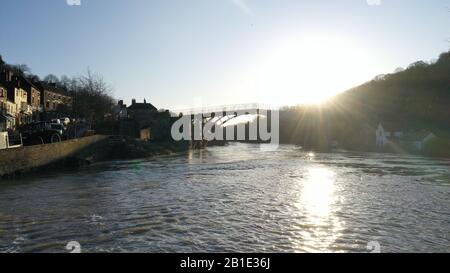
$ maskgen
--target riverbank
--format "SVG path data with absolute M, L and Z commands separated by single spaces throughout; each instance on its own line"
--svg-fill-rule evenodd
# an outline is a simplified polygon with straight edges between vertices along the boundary
M 98 135 L 87 137 L 50 144 L 38 145 L 7 149 L 0 150 L 0 178 L 15 176 L 15 175 L 23 173 L 31 172 L 40 168 L 46 166 L 67 160 L 73 157 L 74 158 L 88 151 L 93 147 L 106 140 L 108 136 Z
M 91 155 L 83 155 L 88 160 L 94 162 L 112 160 L 124 160 L 142 158 L 151 157 L 151 156 L 168 154 L 185 151 L 191 148 L 192 144 L 189 142 L 179 142 L 171 141 L 163 142 L 141 141 L 141 140 L 128 137 L 116 136 L 112 136 L 95 148 L 95 150 L 91 151 Z
M 195 145 L 189 142 L 155 142 L 143 141 L 129 137 L 96 135 L 94 136 L 50 144 L 30 146 L 13 149 L 0 150 L 0 179 L 7 179 L 39 172 L 43 172 L 68 168 L 75 168 L 101 161 L 116 160 L 124 160 L 151 157 L 157 155 L 164 155 L 188 150 Z

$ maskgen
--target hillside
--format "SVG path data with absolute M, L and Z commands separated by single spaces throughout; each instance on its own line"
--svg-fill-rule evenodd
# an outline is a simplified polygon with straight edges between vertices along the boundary
M 411 65 L 407 69 L 391 74 L 379 76 L 373 80 L 340 94 L 324 105 L 314 106 L 300 106 L 283 110 L 281 116 L 281 139 L 283 143 L 292 143 L 313 148 L 326 149 L 332 140 L 336 140 L 340 143 L 342 148 L 360 150 L 373 150 L 375 131 L 379 123 L 388 123 L 401 131 L 429 130 L 444 138 L 450 138 L 450 52 L 442 53 L 437 61 L 431 64 L 419 61 Z
M 445 132 L 450 129 L 450 52 L 442 54 L 435 63 L 430 64 L 420 61 L 409 66 L 406 70 L 392 74 L 384 75 L 353 89 L 343 93 L 335 98 L 333 104 L 339 108 L 343 108 L 359 115 L 371 124 L 377 123 L 381 121 L 390 122 L 403 127 L 403 129 L 423 129 L 436 130 Z

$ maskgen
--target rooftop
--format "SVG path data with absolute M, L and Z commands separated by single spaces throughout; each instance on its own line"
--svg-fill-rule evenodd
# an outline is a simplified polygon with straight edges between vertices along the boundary
M 42 82 L 43 81 L 35 83 L 35 84 L 38 88 L 38 89 L 47 91 L 63 95 L 68 96 L 69 96 L 68 92 L 65 89 L 65 88 L 58 86 L 54 83 L 50 83 Z
M 150 103 L 147 103 L 145 99 L 143 103 L 136 103 L 136 100 L 134 99 L 133 98 L 132 103 L 128 108 L 128 109 L 133 110 L 144 110 L 157 111 L 157 108 Z

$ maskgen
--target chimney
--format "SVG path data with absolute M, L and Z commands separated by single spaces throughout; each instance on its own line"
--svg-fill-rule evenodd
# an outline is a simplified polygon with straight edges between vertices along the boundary
M 6 76 L 7 74 L 7 79 L 5 79 L 9 82 L 11 82 L 13 79 L 13 75 L 12 71 L 9 70 L 5 73 L 7 73 Z
M 146 104 L 146 99 L 144 97 L 144 104 Z
M 136 103 L 136 99 L 132 99 L 132 105 L 135 105 Z

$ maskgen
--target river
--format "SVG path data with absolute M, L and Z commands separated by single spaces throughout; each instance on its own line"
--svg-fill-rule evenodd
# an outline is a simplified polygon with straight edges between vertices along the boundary
M 14 180 L 0 181 L 0 252 L 68 252 L 65 247 L 69 241 L 79 242 L 82 252 L 329 252 L 367 252 L 368 242 L 375 242 L 381 252 L 450 252 L 450 160 L 425 158 L 414 156 L 367 153 L 308 153 L 295 146 L 285 145 L 276 150 L 267 150 L 253 144 L 234 144 L 224 147 L 212 147 L 207 149 L 140 160 L 107 162 L 91 165 L 75 171 L 62 170 Z

